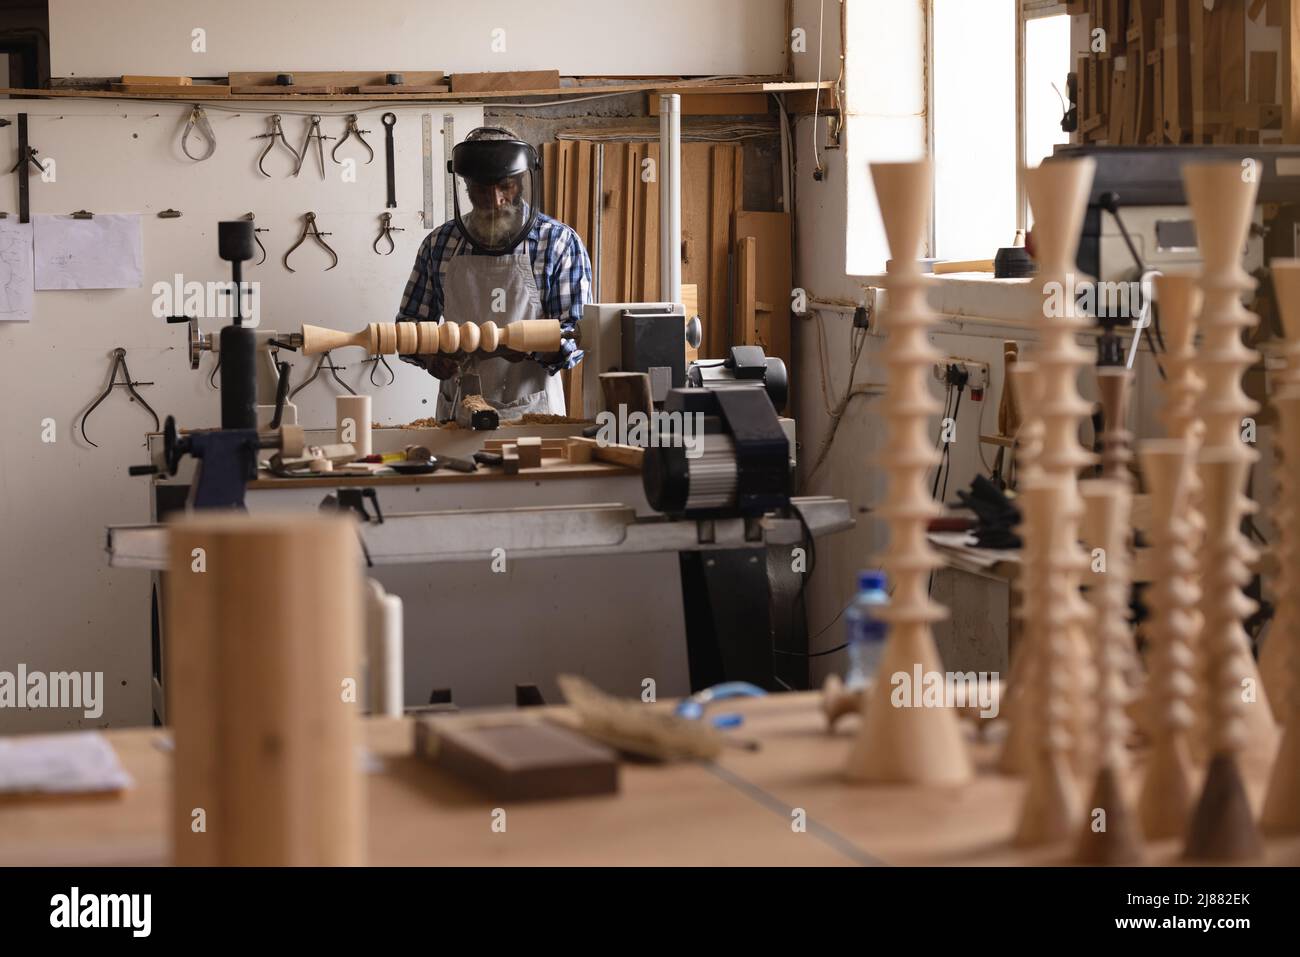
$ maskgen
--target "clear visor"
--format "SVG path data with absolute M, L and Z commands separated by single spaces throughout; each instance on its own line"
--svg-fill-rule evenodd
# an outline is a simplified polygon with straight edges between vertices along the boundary
M 474 245 L 483 251 L 501 253 L 511 250 L 523 239 L 529 225 L 533 203 L 531 194 L 532 177 L 526 174 L 519 174 L 494 183 L 486 183 L 467 179 L 460 175 L 455 175 L 457 214 L 460 225 Z

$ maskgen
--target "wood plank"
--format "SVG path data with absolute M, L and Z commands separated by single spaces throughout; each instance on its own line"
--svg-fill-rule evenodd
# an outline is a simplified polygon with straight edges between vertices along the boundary
M 1252 104 L 1272 104 L 1278 102 L 1277 85 L 1278 52 L 1257 50 L 1249 53 L 1249 62 L 1250 74 L 1248 79 L 1249 93 L 1248 102 Z
M 173 86 L 193 86 L 193 77 L 185 76 L 128 75 L 123 75 L 120 79 L 120 83 L 127 86 L 141 85 L 150 86 L 166 85 Z
M 356 87 L 358 94 L 388 96 L 402 94 L 414 94 L 423 93 L 427 94 L 448 92 L 450 88 L 447 83 L 431 84 L 404 84 L 363 85 Z
M 385 85 L 388 73 L 401 73 L 406 83 L 415 84 L 441 84 L 446 76 L 441 70 L 415 71 L 308 71 L 284 70 L 280 71 L 233 71 L 228 74 L 227 83 L 233 87 L 253 87 L 274 86 L 278 75 L 287 74 L 292 76 L 294 85 L 309 86 L 331 86 L 348 87 Z
M 556 208 L 555 204 L 556 186 L 556 165 L 558 161 L 558 143 L 554 142 L 542 143 L 542 160 L 543 166 L 542 187 L 543 191 L 542 202 L 542 211 L 548 215 L 554 217 Z
M 667 293 L 660 288 L 660 202 L 661 190 L 660 143 L 648 143 L 646 147 L 646 155 L 654 164 L 655 175 L 647 182 L 641 182 L 641 275 L 639 281 L 640 301 L 658 301 Z
M 1283 141 L 1289 143 L 1300 143 L 1300 13 L 1293 2 L 1284 5 L 1281 35 L 1282 57 Z
M 575 222 L 570 224 L 577 231 L 585 246 L 590 247 L 592 239 L 591 208 L 594 144 L 589 141 L 580 141 L 576 144 L 577 149 L 575 210 Z
M 698 301 L 698 287 L 695 283 L 682 283 L 682 300 L 684 308 L 684 317 L 688 325 L 693 318 L 698 318 L 699 314 Z M 699 347 L 693 347 L 688 340 L 686 347 L 686 361 L 688 366 L 699 358 Z
M 704 340 L 706 356 L 711 358 L 724 356 L 733 336 L 729 326 L 730 312 L 729 252 L 731 248 L 730 225 L 731 216 L 732 166 L 721 145 L 714 145 L 710 152 L 710 193 L 709 248 L 710 252 L 709 289 L 710 312 L 706 317 Z
M 758 242 L 752 235 L 736 238 L 736 314 L 738 328 L 738 344 L 755 345 L 767 348 L 758 327 L 757 300 Z
M 204 95 L 215 96 L 228 96 L 232 92 L 230 87 L 216 85 L 180 86 L 172 84 L 129 84 L 115 83 L 111 85 L 114 91 L 128 94 L 161 97 L 171 97 L 192 100 L 200 90 Z
M 659 89 L 683 91 L 704 90 L 719 90 L 727 92 L 781 92 L 833 87 L 835 81 L 807 82 L 760 82 L 724 86 L 711 81 L 683 80 L 676 82 L 648 82 L 607 84 L 588 86 L 576 85 L 533 90 L 511 91 L 514 97 L 584 97 L 602 94 L 636 93 Z M 101 88 L 63 87 L 33 89 L 25 88 L 0 87 L 0 94 L 43 99 L 81 98 L 86 99 L 127 99 L 132 98 L 155 99 L 157 95 L 119 92 Z M 414 102 L 471 102 L 500 95 L 497 91 L 418 94 L 393 94 L 384 98 L 393 102 L 400 98 Z M 346 101 L 373 100 L 373 95 L 340 93 L 316 96 L 310 98 Z M 253 95 L 200 96 L 196 91 L 196 99 L 250 99 Z M 55 78 L 54 82 L 60 82 L 65 78 Z
M 1189 5 L 1182 0 L 1163 0 L 1162 77 L 1164 125 L 1164 140 L 1177 144 L 1183 142 L 1185 136 L 1191 132 L 1191 72 L 1192 64 L 1190 14 Z
M 756 318 L 757 336 L 752 341 L 763 346 L 768 355 L 779 357 L 790 367 L 793 362 L 791 343 L 791 328 L 792 252 L 790 215 L 782 212 L 755 212 L 740 210 L 734 216 L 734 232 L 738 246 L 742 238 L 754 238 L 756 242 L 756 267 L 757 273 L 755 295 L 758 302 L 769 304 L 769 310 L 759 312 Z M 737 266 L 737 277 L 744 276 Z
M 764 93 L 741 93 L 731 94 L 709 93 L 692 93 L 681 95 L 681 115 L 718 115 L 735 116 L 760 115 L 769 113 L 772 108 L 770 96 Z M 647 93 L 647 111 L 649 116 L 655 117 L 659 115 L 660 93 Z
M 514 71 L 467 73 L 454 73 L 451 77 L 451 89 L 453 93 L 476 92 L 498 92 L 521 91 L 545 88 L 558 88 L 560 75 L 558 70 L 543 70 L 539 71 Z

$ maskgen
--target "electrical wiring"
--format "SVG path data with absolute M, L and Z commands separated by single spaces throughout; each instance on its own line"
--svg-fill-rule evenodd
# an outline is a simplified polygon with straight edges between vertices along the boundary
M 814 98 L 814 107 L 812 129 L 812 142 L 814 157 L 814 168 L 819 175 L 823 169 L 820 158 L 820 151 L 818 141 L 818 127 L 822 76 L 821 72 L 822 68 L 824 9 L 824 0 L 819 0 L 818 43 L 817 66 L 817 86 Z
M 816 310 L 817 315 L 819 342 L 819 357 L 821 361 L 823 398 L 830 421 L 829 431 L 807 476 L 807 480 L 811 481 L 826 460 L 838 430 L 839 425 L 852 399 L 861 395 L 879 395 L 878 388 L 866 385 L 855 389 L 854 384 L 858 363 L 865 348 L 867 329 L 854 327 L 851 339 L 850 352 L 851 360 L 849 381 L 844 394 L 838 402 L 832 403 L 829 391 L 829 356 L 827 352 L 823 317 L 820 310 Z

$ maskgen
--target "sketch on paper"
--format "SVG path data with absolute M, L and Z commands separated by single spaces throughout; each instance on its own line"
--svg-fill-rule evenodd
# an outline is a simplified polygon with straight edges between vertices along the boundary
M 67 215 L 35 215 L 34 223 L 35 289 L 40 290 L 138 288 L 142 285 L 142 250 L 141 217 L 137 214 L 97 214 L 89 219 L 77 219 Z
M 33 313 L 33 277 L 32 226 L 5 219 L 0 221 L 0 321 L 31 321 Z

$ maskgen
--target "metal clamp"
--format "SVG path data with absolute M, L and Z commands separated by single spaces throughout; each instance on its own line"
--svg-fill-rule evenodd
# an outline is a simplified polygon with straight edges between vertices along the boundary
M 346 369 L 346 367 L 335 366 L 329 351 L 324 351 L 321 355 L 312 374 L 290 392 L 288 397 L 291 401 L 297 394 L 318 378 L 322 368 L 326 368 L 337 383 L 351 395 L 357 395 L 356 391 L 339 377 L 338 372 Z
M 370 164 L 374 158 L 374 151 L 363 135 L 372 131 L 358 129 L 358 114 L 347 114 L 346 119 L 345 133 L 338 141 L 331 151 L 331 158 L 336 164 L 342 162 L 337 159 L 337 150 L 351 137 L 355 136 L 370 155 L 365 164 Z
M 381 388 L 394 383 L 396 378 L 394 371 L 387 361 L 386 356 L 380 354 L 368 357 L 364 362 L 372 364 L 369 375 L 370 383 L 377 388 Z M 390 378 L 387 383 L 378 382 L 375 377 L 378 369 L 381 364 L 389 374 Z
M 281 115 L 274 114 L 269 117 L 269 129 L 267 133 L 261 134 L 253 138 L 268 138 L 268 143 L 260 155 L 257 164 L 260 172 L 265 176 L 270 177 L 269 173 L 264 169 L 263 162 L 277 142 L 283 145 L 294 157 L 295 173 L 299 163 L 299 153 L 288 142 L 281 125 Z
M 126 363 L 126 349 L 119 347 L 112 351 L 113 362 L 109 383 L 105 389 L 83 415 L 80 424 L 80 430 L 84 440 L 93 447 L 100 447 L 89 438 L 86 431 L 86 422 L 95 409 L 109 396 L 115 387 L 125 387 L 132 398 L 140 404 L 154 419 L 154 431 L 158 431 L 162 426 L 156 413 L 136 390 L 136 386 L 154 385 L 153 382 L 133 381 Z M 123 381 L 118 380 L 119 368 L 123 376 Z
M 391 227 L 392 217 L 391 212 L 384 211 L 380 216 L 381 225 L 379 233 L 371 247 L 376 253 L 382 255 L 391 255 L 395 250 L 395 241 L 391 234 L 395 231 L 406 231 L 401 227 Z M 388 252 L 382 252 L 379 247 L 385 239 L 389 244 Z
M 254 233 L 254 240 L 262 254 L 261 258 L 253 265 L 262 265 L 266 260 L 267 256 L 267 252 L 263 244 L 257 236 L 258 233 L 269 231 L 269 227 L 255 227 L 253 231 Z M 255 222 L 255 215 L 252 211 L 245 214 L 242 218 L 248 221 Z
M 298 176 L 304 164 L 311 141 L 315 140 L 321 179 L 325 180 L 325 166 L 323 146 L 324 139 L 336 138 L 322 134 L 320 125 L 322 117 L 314 113 L 310 118 L 310 122 L 301 149 L 298 153 L 298 164 L 294 171 L 294 177 Z
M 305 214 L 303 231 L 298 241 L 285 252 L 283 259 L 283 264 L 288 271 L 295 272 L 289 265 L 289 257 L 309 236 L 330 254 L 333 260 L 331 266 L 326 267 L 326 272 L 338 265 L 338 255 L 325 241 L 323 237 L 333 234 L 328 232 L 321 233 L 316 226 L 316 214 L 310 211 Z
M 216 144 L 215 135 L 203 107 L 199 104 L 194 104 L 187 120 L 181 142 L 182 151 L 191 159 L 197 161 L 202 161 L 211 157 L 215 151 Z M 202 155 L 196 156 L 188 150 L 188 139 L 195 130 L 206 140 L 206 150 Z

